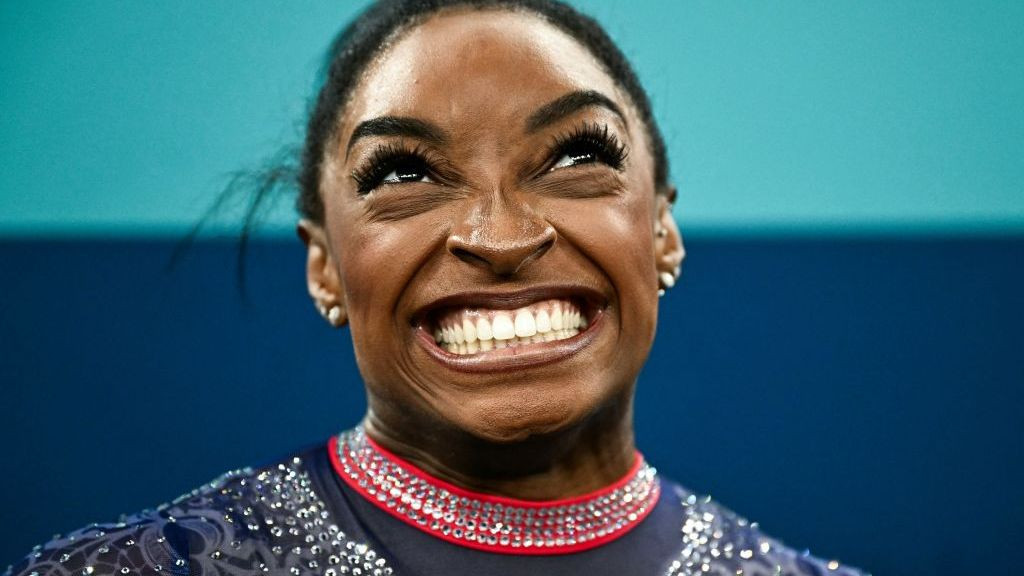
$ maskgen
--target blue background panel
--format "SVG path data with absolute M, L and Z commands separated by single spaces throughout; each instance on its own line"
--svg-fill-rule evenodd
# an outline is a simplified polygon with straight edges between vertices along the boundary
M 877 574 L 921 575 L 1017 572 L 1020 518 L 1024 517 L 1024 421 L 1019 417 L 1024 398 L 1024 271 L 1024 237 L 901 239 L 896 238 L 740 240 L 692 237 L 682 282 L 663 299 L 658 338 L 639 386 L 636 420 L 639 446 L 659 469 L 694 490 L 707 492 L 797 548 L 851 562 Z M 242 301 L 232 274 L 237 249 L 231 242 L 201 241 L 173 271 L 166 267 L 175 242 L 155 239 L 83 241 L 11 240 L 0 243 L 4 296 L 0 301 L 0 381 L 3 387 L 0 454 L 6 483 L 0 494 L 0 563 L 7 564 L 53 534 L 164 502 L 231 468 L 260 463 L 355 424 L 365 401 L 346 330 L 332 331 L 315 312 L 304 290 L 303 249 L 297 240 L 258 241 L 251 252 L 247 303 Z

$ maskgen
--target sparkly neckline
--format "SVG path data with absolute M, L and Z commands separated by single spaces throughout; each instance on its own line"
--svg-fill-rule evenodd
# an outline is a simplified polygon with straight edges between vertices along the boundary
M 653 510 L 661 492 L 655 469 L 646 463 L 638 452 L 632 470 L 616 483 L 587 495 L 551 501 L 529 501 L 472 492 L 433 477 L 373 442 L 360 426 L 331 438 L 328 449 L 335 470 L 346 484 L 376 506 L 411 526 L 454 544 L 490 552 L 525 555 L 551 555 L 577 552 L 596 547 L 621 537 L 635 527 Z

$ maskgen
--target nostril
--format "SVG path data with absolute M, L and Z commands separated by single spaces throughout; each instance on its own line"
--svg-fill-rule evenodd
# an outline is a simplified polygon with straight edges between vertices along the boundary
M 517 273 L 525 266 L 533 262 L 543 256 L 554 244 L 554 238 L 550 238 L 545 241 L 532 252 L 530 253 L 519 262 L 512 273 Z
M 452 254 L 464 262 L 474 265 L 489 265 L 489 262 L 484 258 L 464 248 L 453 247 L 449 250 Z
M 553 236 L 544 242 L 537 250 L 532 258 L 536 258 L 541 256 L 551 249 L 553 247 L 555 240 Z

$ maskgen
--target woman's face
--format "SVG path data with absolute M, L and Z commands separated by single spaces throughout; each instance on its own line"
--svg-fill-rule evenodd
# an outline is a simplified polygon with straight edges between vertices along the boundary
M 300 226 L 309 246 L 309 282 L 315 298 L 344 308 L 373 416 L 401 435 L 406 421 L 450 426 L 488 441 L 506 442 L 574 427 L 604 408 L 629 405 L 635 380 L 648 354 L 656 326 L 658 273 L 672 270 L 681 260 L 681 245 L 664 196 L 654 194 L 653 162 L 642 125 L 629 99 L 578 42 L 535 16 L 505 12 L 457 11 L 435 16 L 405 33 L 368 67 L 339 120 L 337 135 L 325 154 L 321 192 L 325 209 L 323 228 L 305 222 Z M 668 227 L 668 237 L 655 237 L 658 226 Z

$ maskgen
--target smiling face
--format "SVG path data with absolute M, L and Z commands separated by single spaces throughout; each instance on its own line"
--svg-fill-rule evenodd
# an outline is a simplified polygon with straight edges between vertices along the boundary
M 653 159 L 646 144 L 645 129 L 629 100 L 587 50 L 570 37 L 535 16 L 504 11 L 454 11 L 436 15 L 402 34 L 366 71 L 339 120 L 337 135 L 325 152 L 321 191 L 325 215 L 322 227 L 305 221 L 300 227 L 309 247 L 309 286 L 316 300 L 344 308 L 373 417 L 395 436 L 413 439 L 428 425 L 459 430 L 486 441 L 505 443 L 578 427 L 603 409 L 628 415 L 634 384 L 656 332 L 658 272 L 671 272 L 682 258 L 681 244 L 664 195 L 655 195 Z M 655 237 L 659 225 L 669 234 Z

